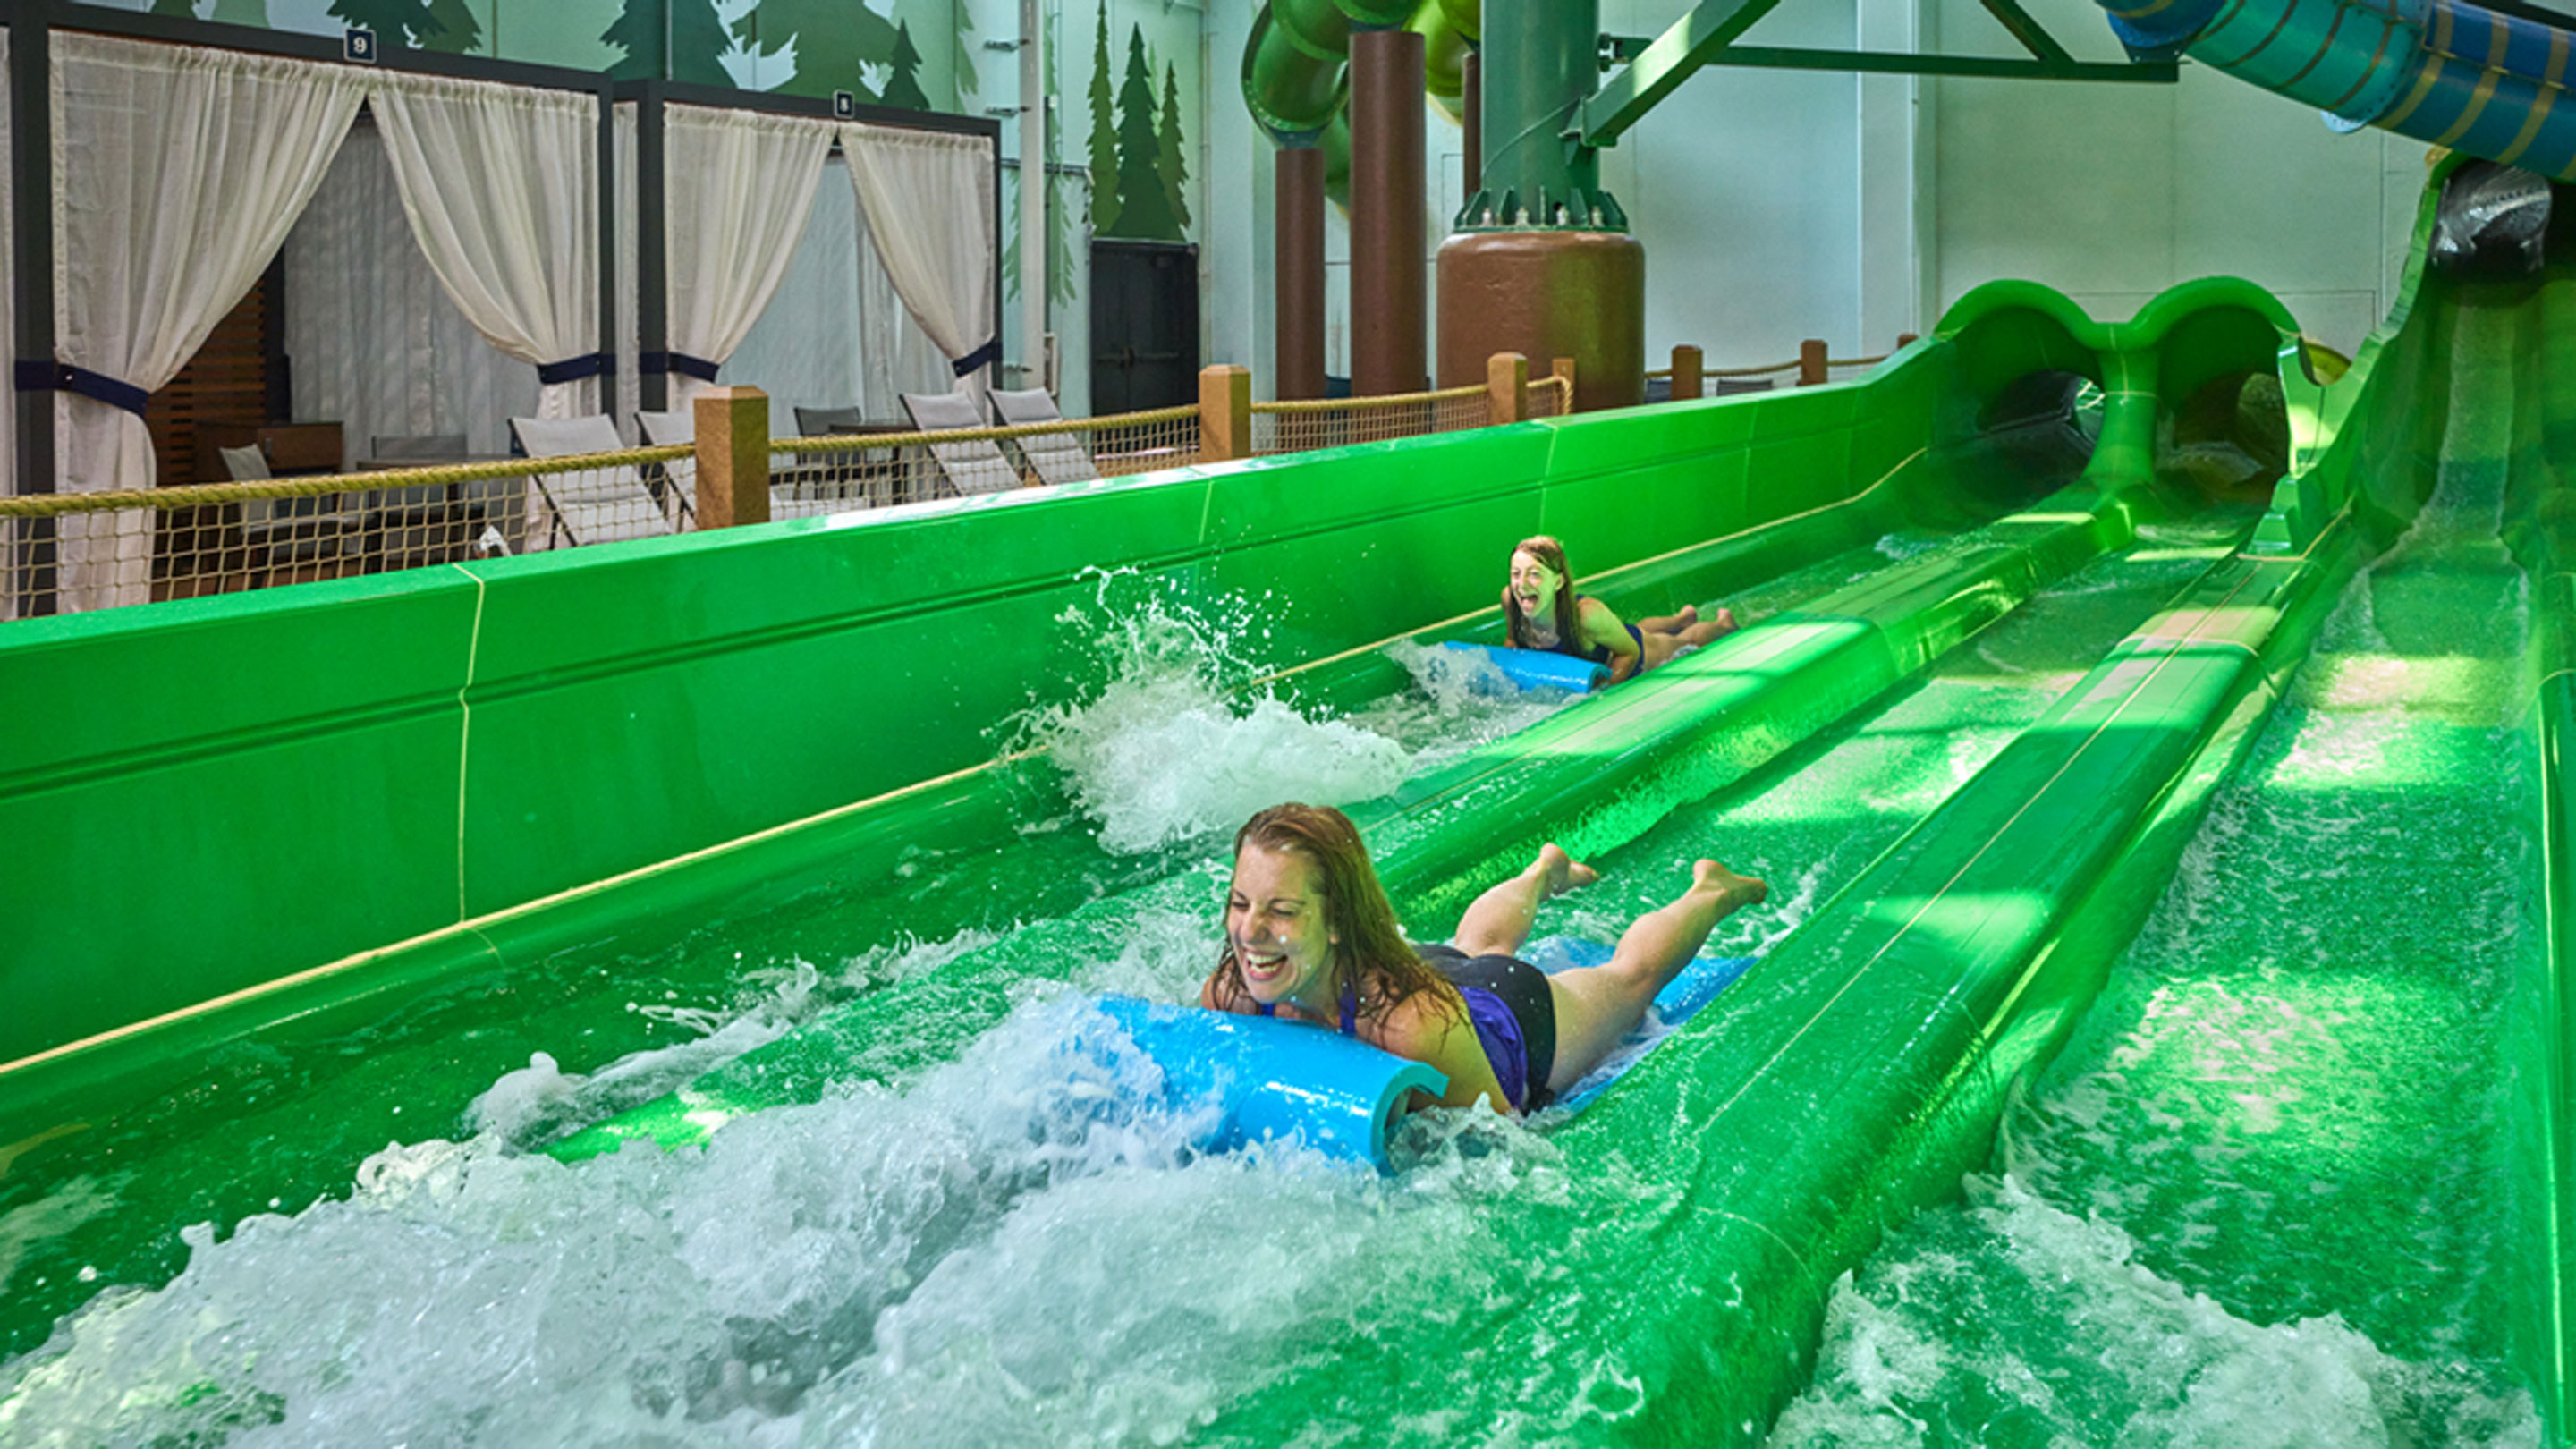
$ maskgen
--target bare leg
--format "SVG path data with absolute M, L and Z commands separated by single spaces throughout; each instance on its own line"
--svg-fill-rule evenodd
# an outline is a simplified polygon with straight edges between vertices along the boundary
M 1642 626 L 1642 655 L 1639 673 L 1674 659 L 1683 649 L 1705 646 L 1737 628 L 1731 610 L 1719 609 L 1714 616 L 1671 631 L 1659 630 L 1652 626 L 1662 621 L 1649 620 Z
M 1644 618 L 1637 621 L 1639 629 L 1645 633 L 1677 634 L 1700 621 L 1696 606 L 1686 605 L 1679 612 L 1669 615 Z
M 1557 1017 L 1556 1054 L 1547 1086 L 1561 1092 L 1590 1072 L 1643 1017 L 1657 992 L 1672 981 L 1696 954 L 1720 919 L 1743 906 L 1761 902 L 1768 894 L 1763 881 L 1733 873 L 1715 861 L 1703 859 L 1695 863 L 1693 883 L 1678 899 L 1637 919 L 1624 933 L 1610 961 L 1601 966 L 1565 971 L 1550 977 Z
M 1464 913 L 1454 940 L 1455 947 L 1469 955 L 1516 955 L 1529 934 L 1539 905 L 1547 898 L 1599 879 L 1592 867 L 1573 861 L 1563 849 L 1552 843 L 1543 846 L 1529 868 L 1485 891 Z

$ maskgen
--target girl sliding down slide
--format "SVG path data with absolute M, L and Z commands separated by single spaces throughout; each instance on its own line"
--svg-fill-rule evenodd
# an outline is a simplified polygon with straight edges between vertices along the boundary
M 1594 871 L 1549 843 L 1523 872 L 1489 889 L 1466 910 L 1453 945 L 1416 948 L 1405 939 L 1353 823 L 1336 809 L 1287 803 L 1256 814 L 1239 832 L 1221 956 L 1202 987 L 1201 1004 L 1209 1009 L 1311 1022 L 1442 1071 L 1450 1083 L 1439 1105 L 1459 1107 L 1482 1101 L 1502 1113 L 1533 1111 L 1583 1078 L 1641 1021 L 1657 993 L 1688 964 L 1721 918 L 1767 895 L 1765 884 L 1704 859 L 1695 864 L 1692 883 L 1677 899 L 1630 924 L 1608 963 L 1549 975 L 1517 957 L 1543 899 L 1598 879 Z
M 1537 535 L 1519 542 L 1511 556 L 1509 580 L 1502 597 L 1509 645 L 1516 648 L 1556 652 L 1611 665 L 1611 683 L 1617 683 L 1725 635 L 1737 627 L 1732 611 L 1720 608 L 1710 620 L 1700 620 L 1695 607 L 1625 625 L 1605 603 L 1571 592 L 1571 575 L 1561 543 L 1551 536 Z

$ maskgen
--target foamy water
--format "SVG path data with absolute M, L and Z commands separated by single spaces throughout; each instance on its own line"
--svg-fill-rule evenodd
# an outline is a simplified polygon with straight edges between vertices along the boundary
M 1014 728 L 1017 747 L 1043 749 L 1065 773 L 1078 806 L 1097 824 L 1099 842 L 1114 853 L 1137 854 L 1230 833 L 1254 812 L 1286 800 L 1340 806 L 1387 793 L 1430 764 L 1527 725 L 1568 701 L 1562 693 L 1497 690 L 1492 666 L 1460 666 L 1457 655 L 1401 642 L 1390 651 L 1416 679 L 1416 690 L 1372 703 L 1346 719 L 1301 709 L 1268 688 L 1246 692 L 1239 683 L 1258 674 L 1247 658 L 1262 638 L 1259 608 L 1231 599 L 1211 611 L 1175 600 L 1149 580 L 1105 579 L 1097 605 L 1068 611 L 1059 623 L 1110 679 L 1100 693 L 1073 706 L 1048 706 L 1023 716 Z
M 392 1145 L 366 1162 L 349 1199 L 244 1221 L 226 1236 L 191 1228 L 189 1267 L 163 1290 L 109 1292 L 67 1319 L 48 1348 L 0 1368 L 0 1438 L 15 1446 L 104 1443 L 702 1445 L 1172 1443 L 1296 1363 L 1301 1340 L 1402 1321 L 1491 1289 L 1488 1217 L 1553 1169 L 1544 1142 L 1504 1123 L 1424 1127 L 1407 1146 L 1424 1165 L 1402 1182 L 1282 1146 L 1205 1159 L 1190 1152 L 1194 1109 L 1158 1109 L 1156 1069 L 1081 1001 L 1061 997 L 1024 1006 L 957 1060 L 898 1088 L 864 1088 L 813 1106 L 775 1109 L 730 1125 L 701 1152 L 641 1147 L 575 1167 L 508 1152 L 494 1139 Z M 1383 1272 L 1382 1243 L 1429 1244 L 1400 1276 Z

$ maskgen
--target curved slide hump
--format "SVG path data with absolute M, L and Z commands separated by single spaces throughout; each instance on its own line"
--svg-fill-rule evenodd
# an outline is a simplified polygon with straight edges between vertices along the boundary
M 2341 130 L 2370 125 L 2560 180 L 2576 179 L 2576 109 L 2559 104 L 2569 71 L 2570 31 L 2456 0 L 2253 0 L 2233 5 L 2212 0 L 2100 0 L 2123 44 L 2139 57 L 2184 55 L 2319 109 Z

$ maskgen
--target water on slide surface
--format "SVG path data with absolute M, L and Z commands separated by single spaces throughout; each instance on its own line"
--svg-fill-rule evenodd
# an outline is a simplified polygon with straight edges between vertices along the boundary
M 2103 996 L 2031 1097 L 2008 1114 L 1994 1169 L 1968 1179 L 1965 1201 L 1922 1211 L 1836 1291 L 1815 1381 L 1775 1426 L 1779 1446 L 2521 1446 L 2542 1440 L 2534 1402 L 2506 1365 L 2504 1286 L 2516 1216 L 2505 1112 L 2514 985 L 2541 967 L 2531 745 L 2521 721 L 2526 582 L 2498 539 L 2508 440 L 2461 435 L 2493 421 L 2455 415 L 2435 496 L 2409 534 L 2350 586 L 2242 770 L 2222 788 L 2164 895 L 2112 971 Z

